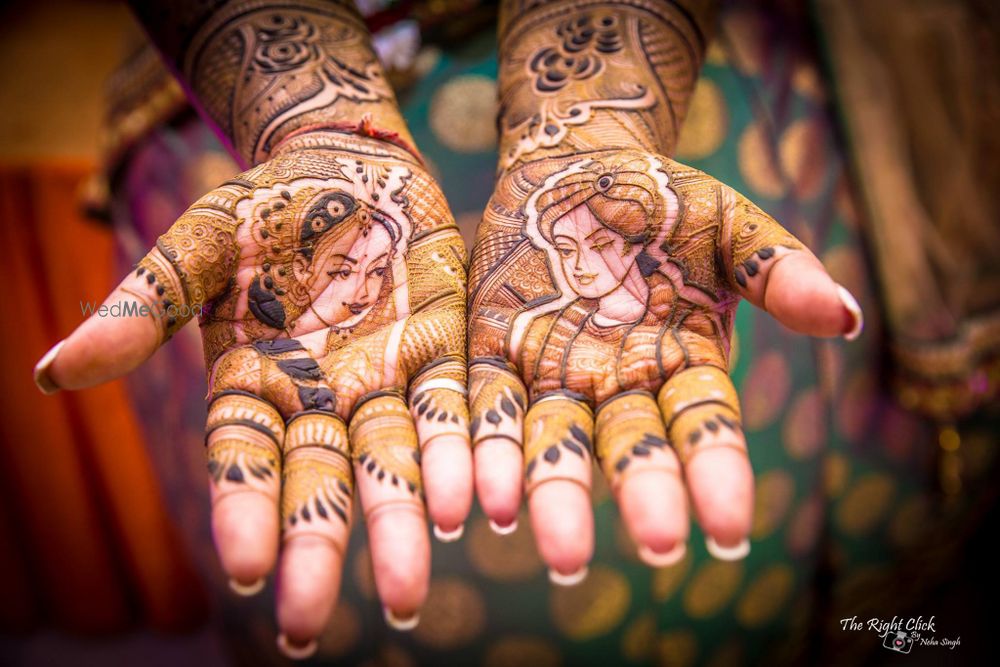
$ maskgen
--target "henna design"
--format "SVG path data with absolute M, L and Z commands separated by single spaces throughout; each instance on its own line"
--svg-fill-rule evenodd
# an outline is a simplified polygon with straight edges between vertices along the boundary
M 580 465 L 596 432 L 596 456 L 615 490 L 631 475 L 652 469 L 679 475 L 681 465 L 698 452 L 718 445 L 743 448 L 736 394 L 726 372 L 735 310 L 740 296 L 762 305 L 767 272 L 783 257 L 806 249 L 785 230 L 741 195 L 707 175 L 669 159 L 701 60 L 710 3 L 631 0 L 506 0 L 501 8 L 501 153 L 496 188 L 484 214 L 470 268 L 469 333 L 471 427 L 474 444 L 494 438 L 523 442 L 527 491 L 551 479 L 590 480 L 585 466 Z
M 609 15 L 594 21 L 589 14 L 560 23 L 556 30 L 556 35 L 562 39 L 558 47 L 542 47 L 532 58 L 528 68 L 535 74 L 534 87 L 537 92 L 544 93 L 558 91 L 574 80 L 582 80 L 600 73 L 605 64 L 599 54 L 612 54 L 623 50 L 623 41 L 618 29 L 617 17 Z
M 574 397 L 564 394 L 551 394 L 535 402 L 525 416 L 524 428 L 528 437 L 524 452 L 526 488 L 528 493 L 540 484 L 558 478 L 580 483 L 589 491 L 593 434 L 592 430 L 593 418 L 590 409 Z
M 226 391 L 218 393 L 210 404 L 206 432 L 206 440 L 213 506 L 225 495 L 252 489 L 277 499 L 280 485 L 281 463 L 280 458 L 281 444 L 284 437 L 284 421 L 275 409 L 254 395 L 238 391 Z
M 338 417 L 322 412 L 304 412 L 293 418 L 287 425 L 284 446 L 285 477 L 282 498 L 282 516 L 285 522 L 286 537 L 305 532 L 317 532 L 328 536 L 333 532 L 329 522 L 339 521 L 346 526 L 350 524 L 351 503 L 353 492 L 353 473 L 350 465 L 347 429 Z
M 618 490 L 627 475 L 634 474 L 639 470 L 661 469 L 679 474 L 679 465 L 668 441 L 663 419 L 655 399 L 648 392 L 633 391 L 620 394 L 603 404 L 597 412 L 595 421 L 596 449 L 597 458 L 613 490 Z
M 704 366 L 679 372 L 664 385 L 658 396 L 658 402 L 671 438 L 682 462 L 687 463 L 696 453 L 712 447 L 723 446 L 732 447 L 745 453 L 745 445 L 728 436 L 741 432 L 739 404 L 735 389 L 725 370 L 711 366 Z
M 436 438 L 451 435 L 460 435 L 467 438 L 469 426 L 468 406 L 466 399 L 466 388 L 467 372 L 465 358 L 444 357 L 431 363 L 421 372 L 414 376 L 411 382 L 410 395 L 411 412 L 419 434 L 424 434 L 421 440 L 421 450 L 426 449 Z
M 363 22 L 350 2 L 317 0 L 279 0 L 262 4 L 253 0 L 231 0 L 206 3 L 180 2 L 166 12 L 136 1 L 134 9 L 200 101 L 201 106 L 247 164 L 258 163 L 270 157 L 278 141 L 293 131 L 319 124 L 351 123 L 369 113 L 375 125 L 407 140 L 409 136 L 371 45 Z
M 501 127 L 500 170 L 505 171 L 523 162 L 605 147 L 641 147 L 649 151 L 674 144 L 699 70 L 703 38 L 698 25 L 679 3 L 638 0 L 572 0 L 516 7 L 517 2 L 504 2 L 502 22 L 509 18 L 501 37 L 502 62 L 500 71 Z
M 486 439 L 497 438 L 508 440 L 516 444 L 520 443 L 521 420 L 527 408 L 527 398 L 522 383 L 504 360 L 495 358 L 479 358 L 470 364 L 470 400 L 471 412 L 476 415 L 470 426 L 473 447 Z
M 411 416 L 405 402 L 396 394 L 377 394 L 361 404 L 350 423 L 349 436 L 354 448 L 353 455 L 354 459 L 368 475 L 385 484 L 407 490 L 412 494 L 422 494 L 422 483 L 420 475 L 420 454 Z

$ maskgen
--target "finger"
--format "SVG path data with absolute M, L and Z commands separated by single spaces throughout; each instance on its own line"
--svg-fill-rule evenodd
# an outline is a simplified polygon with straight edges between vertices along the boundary
M 753 475 L 748 456 L 746 442 L 741 428 L 737 395 L 728 374 L 720 368 L 705 365 L 687 368 L 673 375 L 659 391 L 658 402 L 669 436 L 683 465 L 695 512 L 706 538 L 709 551 L 718 558 L 729 559 L 743 558 L 748 552 L 753 509 Z
M 446 358 L 428 368 L 412 380 L 410 394 L 410 408 L 415 424 L 421 455 L 421 469 L 426 492 L 427 509 L 433 523 L 435 536 L 446 543 L 461 538 L 466 518 L 471 509 L 473 492 L 473 465 L 470 445 L 468 407 L 466 401 L 466 364 L 463 358 Z
M 523 463 L 522 446 L 524 414 L 526 403 L 526 391 L 522 382 L 503 360 L 496 358 L 481 358 L 473 361 L 469 368 L 470 406 L 472 418 L 470 429 L 473 443 L 475 462 L 474 468 L 477 496 L 493 530 L 501 534 L 507 534 L 516 530 L 523 485 Z
M 675 564 L 684 556 L 689 532 L 689 521 L 686 490 L 682 479 L 680 462 L 673 448 L 668 445 L 665 428 L 657 403 L 649 392 L 633 391 L 621 394 L 605 402 L 597 411 L 595 427 L 597 457 L 618 503 L 626 529 L 638 548 L 639 557 L 650 566 L 663 567 Z
M 279 533 L 278 500 L 280 488 L 280 445 L 284 437 L 284 420 L 274 407 L 253 394 L 237 390 L 229 390 L 216 393 L 210 403 L 206 431 L 206 438 L 211 491 L 213 536 L 222 565 L 238 593 L 250 594 L 260 589 L 264 577 L 273 567 L 277 556 Z
M 338 595 L 350 527 L 353 486 L 353 473 L 349 459 L 347 430 L 341 418 L 326 412 L 308 410 L 293 417 L 286 426 L 281 511 L 283 531 L 277 590 L 277 618 L 284 642 L 299 649 L 297 655 L 313 647 L 333 609 Z
M 419 620 L 419 610 L 428 594 L 430 569 L 430 546 L 422 494 L 418 444 L 412 417 L 404 401 L 396 394 L 377 392 L 362 399 L 350 422 L 349 435 L 359 493 L 367 525 L 375 581 L 388 623 L 398 630 L 413 629 Z
M 556 584 L 569 585 L 577 583 L 585 577 L 594 546 L 594 528 L 590 500 L 592 477 L 592 457 L 593 417 L 590 408 L 581 402 L 564 394 L 550 394 L 535 401 L 525 417 L 525 487 L 533 529 L 542 559 L 549 565 L 550 579 Z
M 218 189 L 195 204 L 158 240 L 157 244 L 99 307 L 83 309 L 93 312 L 86 321 L 42 358 L 35 369 L 35 382 L 44 393 L 52 393 L 61 388 L 80 389 L 112 379 L 133 370 L 194 316 L 199 315 L 204 305 L 224 289 L 237 255 L 235 236 L 235 202 L 245 189 L 232 185 Z
M 734 288 L 755 305 L 765 310 L 793 331 L 816 336 L 832 336 L 843 335 L 851 341 L 859 335 L 863 324 L 863 315 L 854 297 L 831 278 L 815 255 L 773 219 L 744 197 L 727 188 L 723 198 L 724 222 L 721 241 L 727 273 Z

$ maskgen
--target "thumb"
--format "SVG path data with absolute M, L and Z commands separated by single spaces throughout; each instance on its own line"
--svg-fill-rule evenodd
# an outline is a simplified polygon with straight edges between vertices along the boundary
M 723 197 L 722 255 L 728 280 L 738 293 L 756 306 L 764 310 L 794 331 L 810 335 L 827 337 L 841 335 L 850 340 L 859 335 L 863 322 L 863 315 L 854 297 L 831 278 L 819 260 L 808 248 L 772 218 L 747 199 L 726 187 Z
M 208 301 L 221 293 L 233 271 L 237 255 L 235 233 L 237 222 L 231 207 L 227 210 L 220 206 L 219 190 L 196 203 L 158 240 L 157 244 L 121 282 L 100 306 L 87 308 L 89 316 L 71 335 L 51 349 L 35 366 L 35 381 L 41 391 L 51 394 L 60 389 L 81 389 L 113 379 L 129 372 L 149 358 L 160 346 L 193 317 L 199 315 Z M 204 203 L 210 200 L 214 207 L 210 209 Z M 230 200 L 235 207 L 236 196 Z

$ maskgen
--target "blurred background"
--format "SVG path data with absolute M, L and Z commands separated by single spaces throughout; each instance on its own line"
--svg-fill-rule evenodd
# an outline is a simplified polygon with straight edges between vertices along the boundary
M 606 487 L 594 476 L 598 548 L 588 580 L 576 588 L 550 588 L 526 520 L 512 537 L 496 537 L 476 510 L 461 542 L 434 545 L 432 591 L 418 628 L 406 636 L 386 629 L 373 588 L 363 530 L 353 533 L 342 599 L 321 641 L 316 664 L 379 665 L 456 664 L 514 665 L 879 664 L 891 656 L 877 632 L 844 632 L 840 619 L 934 617 L 937 640 L 961 638 L 958 647 L 913 646 L 910 664 L 977 664 L 986 660 L 998 580 L 991 544 L 997 528 L 1000 355 L 1000 294 L 998 9 L 986 0 L 725 0 L 676 156 L 746 194 L 806 242 L 865 308 L 866 332 L 855 342 L 805 340 L 744 305 L 739 311 L 731 372 L 741 393 L 757 488 L 751 555 L 737 564 L 712 560 L 695 525 L 687 557 L 676 566 L 655 571 L 639 564 Z M 238 170 L 149 47 L 123 3 L 108 0 L 0 3 L 0 236 L 4 284 L 0 317 L 0 663 L 14 665 L 248 665 L 284 663 L 274 648 L 273 589 L 249 601 L 230 594 L 212 551 L 202 445 L 204 378 L 197 329 L 189 327 L 127 379 L 82 392 L 43 397 L 30 381 L 33 363 L 83 319 L 80 302 L 98 302 L 190 202 Z M 473 0 L 418 2 L 360 2 L 413 131 L 469 243 L 492 187 L 496 144 L 495 5 Z

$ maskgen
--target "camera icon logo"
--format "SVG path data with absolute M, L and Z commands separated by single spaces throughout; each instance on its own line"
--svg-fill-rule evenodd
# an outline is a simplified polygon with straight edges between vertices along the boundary
M 907 654 L 911 651 L 914 641 L 913 637 L 902 631 L 896 631 L 895 634 L 887 633 L 884 638 L 883 645 L 886 648 L 901 653 Z

